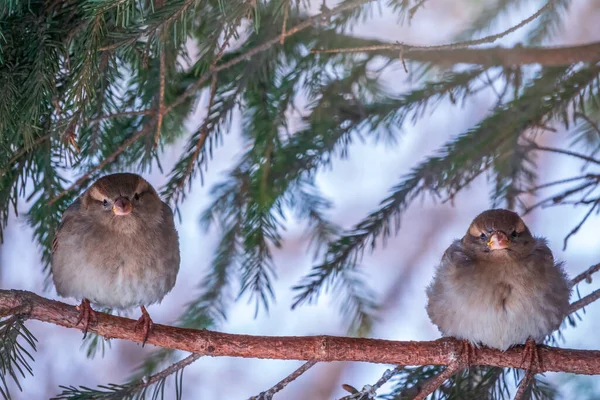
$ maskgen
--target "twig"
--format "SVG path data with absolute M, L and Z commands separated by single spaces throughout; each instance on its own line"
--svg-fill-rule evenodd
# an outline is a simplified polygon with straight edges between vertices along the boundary
M 274 394 L 284 389 L 288 384 L 296 379 L 317 363 L 317 361 L 308 361 L 293 372 L 274 386 L 268 390 L 264 392 L 262 392 L 258 395 L 250 398 L 249 400 L 271 400 Z
M 198 354 L 192 354 L 187 357 L 171 365 L 165 369 L 150 377 L 146 379 L 144 379 L 136 386 L 140 388 L 148 387 L 191 364 L 203 356 L 204 355 Z
M 414 6 L 409 9 L 409 20 L 413 20 L 412 19 L 418 10 L 418 9 L 422 7 L 427 0 L 419 0 Z
M 387 369 L 379 380 L 375 384 L 371 385 L 366 385 L 362 390 L 339 399 L 340 400 L 347 400 L 360 399 L 367 395 L 376 395 L 376 391 L 382 386 L 389 381 L 392 377 L 401 372 L 404 366 L 398 366 L 393 369 Z
M 223 70 L 227 69 L 271 48 L 274 45 L 279 43 L 282 37 L 286 38 L 310 27 L 317 21 L 323 18 L 329 17 L 341 12 L 356 8 L 366 3 L 374 1 L 375 0 L 356 0 L 344 3 L 334 8 L 312 16 L 278 36 L 267 41 L 262 44 L 255 47 L 223 64 L 211 68 L 205 73 L 180 96 L 171 104 L 167 108 L 167 112 L 176 107 L 189 97 L 193 96 L 196 91 L 213 75 Z
M 280 42 L 281 45 L 284 45 L 286 28 L 287 22 L 289 15 L 289 6 L 290 8 L 289 0 L 286 0 L 285 3 L 284 8 L 284 12 L 282 26 Z
M 191 157 L 186 169 L 185 173 L 182 178 L 179 187 L 180 190 L 184 187 L 187 180 L 192 174 L 194 170 L 194 166 L 200 153 L 203 149 L 210 132 L 208 128 L 211 111 L 216 93 L 217 85 L 217 75 L 214 75 L 212 79 L 210 91 L 210 95 L 207 110 L 207 114 L 200 129 L 200 133 L 196 143 L 194 152 Z M 177 195 L 175 201 L 177 203 Z
M 522 192 L 523 193 L 533 193 L 541 189 L 562 184 L 567 183 L 584 179 L 593 179 L 600 182 L 600 175 L 591 174 L 587 174 L 587 175 L 569 178 L 554 181 L 539 185 Z
M 132 144 L 147 133 L 153 128 L 154 124 L 152 122 L 147 124 L 141 129 L 120 145 L 116 150 L 95 166 L 89 170 L 69 187 L 55 197 L 49 200 L 48 205 L 51 205 L 87 181 L 93 173 L 103 168 L 112 161 Z
M 160 62 L 160 70 L 159 74 L 160 84 L 159 89 L 158 110 L 156 130 L 154 141 L 154 147 L 157 147 L 159 142 L 165 110 L 164 102 L 165 86 L 166 65 L 165 58 L 165 50 L 164 48 L 160 50 L 160 54 L 159 58 Z
M 111 45 L 100 48 L 99 51 L 111 51 L 116 49 L 120 46 L 136 42 L 139 38 L 144 37 L 148 37 L 155 32 L 159 30 L 164 30 L 170 23 L 176 19 L 181 15 L 186 12 L 189 7 L 196 3 L 196 0 L 186 0 L 182 7 L 175 12 L 169 18 L 157 25 L 143 31 L 142 31 L 133 37 L 111 44 Z
M 586 115 L 584 113 L 576 112 L 573 115 L 574 120 L 578 119 L 576 118 L 581 118 L 589 124 L 600 137 L 600 127 Z
M 597 289 L 597 290 L 575 302 L 570 305 L 569 310 L 569 314 L 571 314 L 581 309 L 594 302 L 600 298 L 600 289 Z
M 129 111 L 121 112 L 119 113 L 109 114 L 86 120 L 89 122 L 96 122 L 107 119 L 113 119 L 130 116 L 147 115 L 152 115 L 156 112 L 153 110 L 151 110 L 147 109 L 149 110 Z
M 585 222 L 590 216 L 595 209 L 600 203 L 600 196 L 599 198 L 595 200 L 593 204 L 590 208 L 586 214 L 582 219 L 577 226 L 573 228 L 565 238 L 564 240 L 563 251 L 566 250 L 568 241 L 571 236 L 578 232 L 578 231 Z
M 437 375 L 428 379 L 421 387 L 419 393 L 418 392 L 412 400 L 424 400 L 447 380 L 451 377 L 462 368 L 460 363 L 456 361 L 446 367 L 444 371 Z
M 462 342 L 451 338 L 420 342 L 326 336 L 288 337 L 260 336 L 221 333 L 207 330 L 195 330 L 155 324 L 147 342 L 157 346 L 217 357 L 222 356 L 252 358 L 292 360 L 311 360 L 320 362 L 341 361 L 355 361 L 399 365 L 452 365 L 456 363 L 456 356 L 461 350 Z M 26 318 L 38 320 L 74 329 L 82 329 L 78 323 L 79 313 L 76 307 L 57 301 L 46 299 L 31 292 L 12 290 L 0 290 L 0 313 L 28 303 L 31 308 Z M 543 360 L 543 369 L 537 372 L 557 371 L 581 374 L 600 374 L 600 351 L 567 349 L 545 346 L 538 349 Z M 135 330 L 135 320 L 97 312 L 98 321 L 88 331 L 107 337 L 140 343 L 143 339 Z M 505 351 L 481 347 L 472 358 L 472 365 L 486 365 L 511 368 L 521 368 L 523 346 L 516 346 Z
M 525 375 L 519 384 L 515 395 L 514 400 L 522 400 L 524 395 L 527 388 L 530 384 L 534 374 L 532 370 L 528 368 Z
M 11 168 L 13 163 L 14 163 L 24 155 L 45 141 L 50 139 L 51 135 L 52 134 L 48 134 L 37 138 L 30 146 L 24 146 L 21 150 L 14 154 L 12 158 L 9 160 L 8 165 L 6 170 L 0 170 L 0 176 L 3 176 L 7 170 Z
M 586 280 L 587 283 L 591 283 L 592 280 L 591 275 L 596 272 L 600 270 L 600 263 L 599 263 L 592 266 L 572 279 L 570 282 L 571 287 L 573 287 L 580 282 L 584 280 Z
M 355 50 L 358 48 L 346 49 L 312 50 L 312 53 L 336 53 L 360 51 L 389 50 L 393 49 L 396 50 L 403 47 L 407 50 L 413 49 L 417 50 L 436 51 L 448 49 L 459 49 L 481 44 L 492 43 L 501 38 L 521 28 L 538 17 L 557 0 L 550 0 L 541 8 L 535 13 L 529 17 L 523 20 L 518 24 L 509 28 L 503 32 L 478 39 L 469 40 L 441 45 L 425 46 L 420 46 L 408 45 L 404 43 L 399 43 L 387 45 L 368 46 Z
M 575 157 L 595 164 L 600 165 L 600 160 L 578 153 L 567 150 L 542 146 L 532 143 L 531 147 L 533 150 L 537 150 L 551 152 Z

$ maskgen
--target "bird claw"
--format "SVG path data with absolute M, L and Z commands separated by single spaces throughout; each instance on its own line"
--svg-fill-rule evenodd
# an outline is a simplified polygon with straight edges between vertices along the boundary
M 136 331 L 141 329 L 144 336 L 143 337 L 142 346 L 143 348 L 153 328 L 153 322 L 149 314 L 143 305 L 141 307 L 142 315 L 137 321 L 134 330 Z
M 527 364 L 527 370 L 544 370 L 543 366 L 542 359 L 535 341 L 530 337 L 525 343 L 521 362 L 520 366 L 523 367 L 524 364 Z
M 473 360 L 477 354 L 477 348 L 468 340 L 464 339 L 459 341 L 461 342 L 460 356 L 462 363 L 467 367 L 465 368 L 470 368 Z
M 76 307 L 79 312 L 79 316 L 77 321 L 76 326 L 83 322 L 83 326 L 82 329 L 84 334 L 83 339 L 85 339 L 87 335 L 88 329 L 90 325 L 90 321 L 92 326 L 97 324 L 98 320 L 97 314 L 91 307 L 89 299 L 83 299 L 80 305 Z

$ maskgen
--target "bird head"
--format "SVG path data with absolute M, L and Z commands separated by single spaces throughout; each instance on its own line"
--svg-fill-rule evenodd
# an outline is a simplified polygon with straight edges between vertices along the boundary
M 535 245 L 535 240 L 527 227 L 519 215 L 511 211 L 502 209 L 493 209 L 485 211 L 477 216 L 471 223 L 467 232 L 462 241 L 464 246 L 472 251 L 481 258 L 490 259 L 508 258 L 516 259 L 525 257 L 533 252 Z
M 161 200 L 153 187 L 139 175 L 127 173 L 118 173 L 101 177 L 85 192 L 82 198 L 82 203 L 86 211 L 98 221 L 122 229 L 133 228 L 143 221 L 147 223 L 160 218 Z

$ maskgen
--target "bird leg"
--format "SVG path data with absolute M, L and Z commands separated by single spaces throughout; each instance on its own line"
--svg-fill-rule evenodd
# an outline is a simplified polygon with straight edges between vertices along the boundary
M 534 369 L 543 371 L 543 365 L 539 350 L 536 344 L 535 340 L 530 337 L 525 343 L 521 363 L 521 368 L 525 364 L 527 364 L 527 371 Z
M 473 360 L 476 355 L 477 351 L 476 347 L 467 339 L 462 339 L 464 340 L 460 340 L 461 344 L 460 356 L 462 360 L 463 365 L 465 365 L 469 369 Z
M 143 348 L 149 336 L 149 335 L 153 328 L 153 322 L 149 314 L 144 306 L 141 306 L 142 316 L 138 319 L 136 323 L 135 330 L 142 329 L 143 337 L 142 346 Z
M 91 322 L 91 325 L 95 325 L 98 321 L 97 313 L 91 308 L 90 302 L 88 299 L 84 298 L 79 306 L 76 307 L 79 312 L 79 316 L 77 321 L 75 325 L 79 325 L 79 323 L 83 322 L 83 330 L 84 334 L 83 339 L 85 339 Z

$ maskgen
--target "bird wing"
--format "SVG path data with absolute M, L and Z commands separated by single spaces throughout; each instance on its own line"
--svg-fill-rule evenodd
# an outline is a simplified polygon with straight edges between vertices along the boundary
M 60 235 L 62 229 L 66 223 L 75 216 L 75 214 L 79 211 L 81 202 L 79 198 L 73 202 L 65 211 L 62 216 L 61 221 L 55 234 L 52 242 L 51 251 L 53 255 L 58 247 L 58 239 Z
M 445 252 L 442 258 L 442 264 L 455 266 L 460 268 L 461 267 L 467 266 L 472 264 L 472 258 L 465 250 L 460 240 L 455 240 Z

